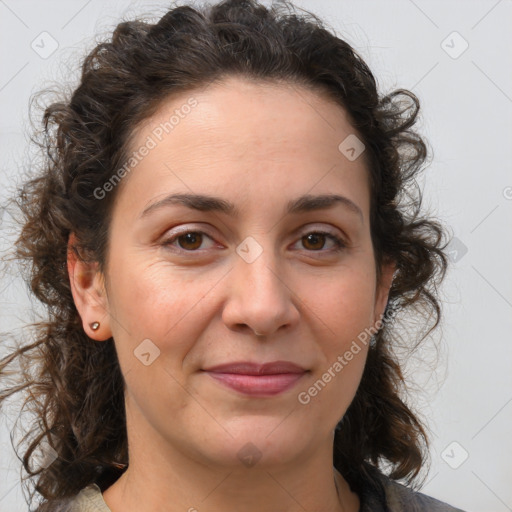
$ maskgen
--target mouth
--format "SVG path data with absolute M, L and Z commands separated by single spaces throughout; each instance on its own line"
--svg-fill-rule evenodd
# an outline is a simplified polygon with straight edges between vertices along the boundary
M 206 372 L 214 379 L 226 386 L 237 391 L 248 395 L 259 396 L 273 396 L 281 393 L 293 387 L 306 373 L 289 373 L 281 374 L 259 375 L 236 374 L 215 372 Z
M 215 380 L 223 385 L 243 394 L 253 396 L 274 396 L 292 388 L 308 371 L 300 366 L 291 362 L 285 361 L 277 361 L 275 362 L 262 364 L 249 362 L 237 362 L 220 365 L 203 370 Z

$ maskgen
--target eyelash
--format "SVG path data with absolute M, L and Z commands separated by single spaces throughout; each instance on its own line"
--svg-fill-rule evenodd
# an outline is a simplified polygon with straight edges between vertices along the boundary
M 301 239 L 306 236 L 311 234 L 322 235 L 326 236 L 334 242 L 335 246 L 332 250 L 305 250 L 313 253 L 340 252 L 348 247 L 342 238 L 327 231 L 321 230 L 313 230 L 311 231 L 307 232 L 300 237 Z M 161 243 L 163 246 L 177 253 L 190 253 L 202 252 L 198 249 L 194 250 L 189 250 L 173 247 L 172 244 L 180 238 L 188 234 L 195 234 L 204 235 L 213 240 L 206 232 L 199 230 L 188 230 L 176 234 Z

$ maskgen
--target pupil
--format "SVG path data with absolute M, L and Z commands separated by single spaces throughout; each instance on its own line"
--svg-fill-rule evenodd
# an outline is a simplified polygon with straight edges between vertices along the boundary
M 184 243 L 185 245 L 190 244 L 195 247 L 192 248 L 196 248 L 198 240 L 199 238 L 197 233 L 188 233 L 184 235 L 180 238 L 184 239 Z M 200 246 L 200 241 L 199 244 Z M 189 248 L 191 247 L 186 247 Z
M 313 245 L 316 245 L 319 241 L 324 235 L 312 234 L 310 234 L 306 236 L 306 238 L 308 242 L 312 242 Z

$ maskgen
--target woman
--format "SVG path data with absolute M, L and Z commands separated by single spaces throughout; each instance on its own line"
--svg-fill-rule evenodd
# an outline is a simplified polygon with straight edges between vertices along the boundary
M 25 371 L 21 385 L 2 392 L 2 399 L 24 388 L 31 392 L 29 402 L 40 417 L 36 438 L 24 455 L 24 466 L 43 498 L 39 511 L 305 511 L 452 511 L 456 509 L 412 490 L 427 457 L 427 437 L 423 426 L 402 399 L 403 377 L 392 349 L 394 319 L 422 311 L 435 328 L 441 315 L 436 290 L 447 268 L 443 226 L 421 214 L 421 195 L 414 180 L 426 157 L 426 144 L 412 129 L 420 107 L 416 96 L 402 89 L 380 97 L 372 73 L 351 47 L 328 31 L 313 14 L 296 15 L 287 2 L 270 9 L 251 1 L 230 0 L 211 6 L 173 8 L 155 24 L 138 21 L 119 23 L 110 41 L 98 45 L 85 59 L 80 84 L 69 99 L 48 106 L 44 116 L 46 163 L 40 175 L 23 186 L 19 200 L 26 218 L 16 254 L 29 262 L 31 291 L 48 307 L 49 321 L 38 326 L 36 342 L 2 359 L 1 376 L 15 359 L 40 365 L 37 375 Z M 37 448 L 44 454 L 35 469 L 31 461 Z

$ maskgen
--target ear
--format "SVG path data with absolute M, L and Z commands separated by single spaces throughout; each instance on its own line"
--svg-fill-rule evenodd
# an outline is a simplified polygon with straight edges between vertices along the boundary
M 379 283 L 377 283 L 376 295 L 374 311 L 375 311 L 374 325 L 383 317 L 388 300 L 389 294 L 396 268 L 396 262 L 389 260 L 383 263 L 381 269 L 381 278 Z
M 101 341 L 109 339 L 112 335 L 109 318 L 108 309 L 108 302 L 102 273 L 98 269 L 98 262 L 84 262 L 78 256 L 73 248 L 77 241 L 75 234 L 71 233 L 68 241 L 67 256 L 67 265 L 73 299 L 82 320 L 84 330 L 87 335 L 94 340 Z M 94 322 L 99 322 L 100 326 L 97 330 L 93 330 L 91 326 Z

